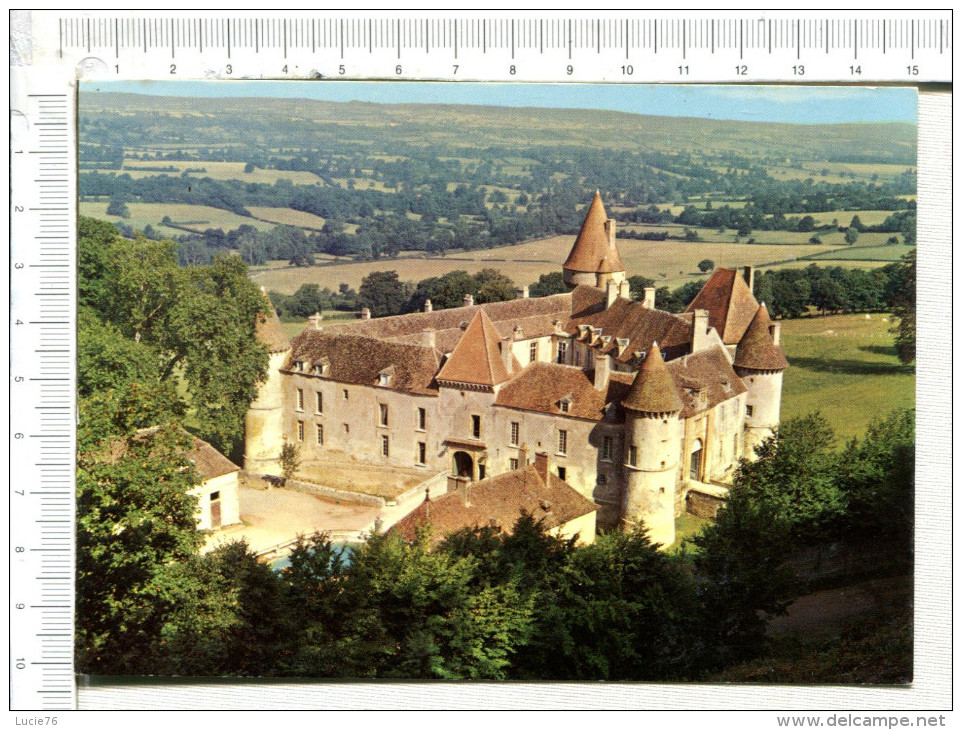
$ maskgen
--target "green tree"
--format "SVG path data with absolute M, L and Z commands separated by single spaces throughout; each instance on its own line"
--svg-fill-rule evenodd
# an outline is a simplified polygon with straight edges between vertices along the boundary
M 119 330 L 111 324 L 102 322 L 93 310 L 88 307 L 80 307 L 78 311 L 77 338 L 77 392 L 80 397 L 85 397 L 97 392 L 105 391 L 131 381 L 143 383 L 156 382 L 159 378 L 157 354 L 148 346 L 123 337 Z
M 105 212 L 106 215 L 117 216 L 124 218 L 130 218 L 130 212 L 125 200 L 119 196 L 112 196 Z
M 474 277 L 477 290 L 476 303 L 484 303 L 513 300 L 516 295 L 516 287 L 513 281 L 496 269 L 486 268 L 476 273 Z
M 529 286 L 529 295 L 533 297 L 540 297 L 568 292 L 568 287 L 565 285 L 562 272 L 550 272 L 552 273 L 540 275 L 538 281 Z
M 158 573 L 163 566 L 191 558 L 204 540 L 195 520 L 197 498 L 190 491 L 200 480 L 184 453 L 191 447 L 191 439 L 176 423 L 182 413 L 168 389 L 131 384 L 80 400 L 77 445 L 77 605 L 76 650 L 78 670 L 98 674 L 151 672 L 150 649 L 158 639 L 163 623 L 163 584 Z
M 300 448 L 295 444 L 286 441 L 282 446 L 279 456 L 279 461 L 285 482 L 289 479 L 294 477 L 300 466 L 301 460 Z
M 709 259 L 704 259 L 698 263 L 698 268 L 701 272 L 706 273 L 713 270 L 716 267 L 713 261 Z
M 359 290 L 359 303 L 370 310 L 372 317 L 378 317 L 394 315 L 402 312 L 411 295 L 410 287 L 399 280 L 397 272 L 393 271 L 374 271 L 363 278 Z
M 850 226 L 846 231 L 844 237 L 845 242 L 850 245 L 854 244 L 858 240 L 859 234 L 859 229 Z
M 632 298 L 636 300 L 643 298 L 644 289 L 655 285 L 654 280 L 638 275 L 634 275 L 628 278 L 629 290 Z
M 896 351 L 901 362 L 908 364 L 914 361 L 916 356 L 916 251 L 913 249 L 904 255 L 898 265 L 892 268 L 889 286 L 889 302 L 895 322 L 893 329 Z

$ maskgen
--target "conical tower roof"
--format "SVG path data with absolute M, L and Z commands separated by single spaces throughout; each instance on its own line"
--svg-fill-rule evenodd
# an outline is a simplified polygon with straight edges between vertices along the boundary
M 625 270 L 612 235 L 610 239 L 605 224 L 609 220 L 601 198 L 600 192 L 596 191 L 576 240 L 563 267 L 573 271 L 607 273 Z M 610 225 L 614 225 L 613 220 Z
M 763 302 L 759 307 L 741 340 L 737 345 L 735 358 L 733 363 L 735 367 L 757 370 L 783 370 L 789 366 L 780 346 L 776 345 L 770 331 L 772 323 L 766 308 Z
M 480 308 L 470 323 L 453 351 L 437 375 L 437 379 L 478 385 L 491 386 L 497 385 L 509 379 L 499 346 L 501 339 L 493 323 Z
M 258 341 L 267 346 L 270 353 L 283 352 L 291 348 L 290 341 L 282 326 L 275 310 L 263 286 L 261 290 L 269 308 L 269 314 L 258 313 L 255 323 L 255 335 Z
M 663 413 L 680 412 L 683 408 L 683 404 L 678 394 L 675 383 L 664 361 L 657 343 L 653 344 L 634 379 L 622 403 L 624 407 L 635 411 L 653 413 Z

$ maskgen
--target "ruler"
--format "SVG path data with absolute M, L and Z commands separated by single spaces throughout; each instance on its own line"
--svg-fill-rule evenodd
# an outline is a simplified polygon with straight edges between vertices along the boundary
M 38 30 L 56 44 L 55 55 L 68 64 L 84 63 L 104 76 L 168 79 L 175 77 L 365 78 L 526 81 L 685 82 L 843 82 L 946 82 L 951 80 L 952 12 L 947 11 L 884 12 L 770 11 L 681 12 L 667 11 L 581 13 L 558 19 L 557 14 L 488 14 L 408 12 L 331 12 L 293 18 L 288 14 L 131 13 L 123 16 L 92 14 L 39 15 Z
M 60 11 L 15 12 L 12 20 L 11 67 L 10 410 L 10 645 L 11 709 L 63 710 L 76 704 L 72 664 L 75 376 L 73 371 L 75 306 L 75 79 L 339 79 L 639 83 L 897 83 L 950 82 L 952 78 L 952 11 L 792 11 L 646 11 L 539 13 L 344 11 L 303 13 L 170 11 L 99 13 Z
M 65 89 L 34 84 L 27 92 L 21 79 L 12 97 L 15 111 L 11 118 L 10 308 L 10 462 L 9 499 L 11 708 L 64 709 L 74 705 L 73 647 L 74 573 L 73 545 L 74 495 L 74 332 L 74 189 L 73 96 Z

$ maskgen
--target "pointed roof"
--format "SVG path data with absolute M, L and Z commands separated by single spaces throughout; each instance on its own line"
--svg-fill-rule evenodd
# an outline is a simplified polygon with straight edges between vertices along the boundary
M 270 353 L 284 352 L 290 348 L 290 341 L 283 329 L 277 314 L 263 286 L 260 290 L 267 301 L 269 309 L 269 314 L 258 313 L 255 323 L 255 335 L 258 341 L 267 346 Z
M 625 407 L 636 411 L 654 413 L 680 412 L 684 405 L 679 397 L 674 380 L 667 367 L 657 343 L 653 344 L 621 404 Z
M 697 309 L 707 310 L 709 314 L 709 326 L 714 327 L 726 345 L 737 344 L 741 339 L 757 310 L 759 305 L 744 279 L 736 269 L 717 268 L 685 311 L 693 312 Z
M 734 363 L 735 367 L 757 370 L 783 370 L 789 366 L 780 346 L 776 345 L 770 331 L 772 322 L 763 303 L 758 309 L 748 328 L 737 347 Z
M 614 242 L 605 230 L 605 224 L 608 219 L 600 194 L 596 191 L 576 240 L 563 267 L 570 270 L 586 272 L 608 273 L 625 270 Z
M 437 375 L 437 379 L 487 386 L 497 385 L 509 379 L 500 349 L 501 339 L 492 321 L 485 313 L 483 309 L 479 309 L 477 313 L 465 330 L 459 342 Z

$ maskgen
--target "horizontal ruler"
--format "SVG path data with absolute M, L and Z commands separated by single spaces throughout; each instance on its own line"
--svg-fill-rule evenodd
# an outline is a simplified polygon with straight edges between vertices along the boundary
M 730 82 L 946 82 L 951 80 L 952 30 L 951 11 L 885 13 L 781 11 L 708 13 L 624 12 L 597 17 L 531 17 L 533 13 L 478 17 L 450 12 L 448 17 L 422 13 L 313 12 L 299 14 L 215 16 L 180 11 L 175 14 L 92 15 L 35 13 L 35 24 L 60 59 L 85 64 L 88 73 L 100 62 L 99 75 L 125 78 L 230 77 L 430 78 L 452 80 L 659 82 L 669 81 Z

